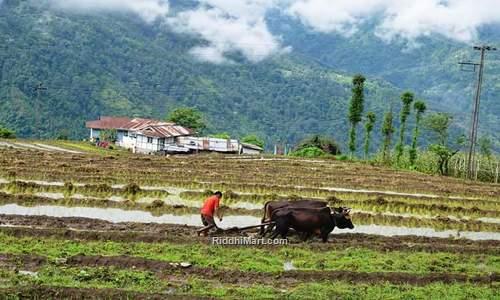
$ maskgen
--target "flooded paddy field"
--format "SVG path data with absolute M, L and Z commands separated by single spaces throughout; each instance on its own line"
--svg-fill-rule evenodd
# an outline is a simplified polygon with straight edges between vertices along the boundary
M 471 295 L 486 299 L 496 299 L 500 286 L 500 186 L 387 169 L 383 167 L 328 160 L 226 157 L 217 155 L 168 157 L 130 156 L 122 153 L 90 154 L 67 152 L 36 145 L 32 147 L 0 149 L 0 294 L 34 297 L 49 295 L 123 297 L 159 299 L 174 295 L 179 297 L 272 298 L 306 299 L 311 295 L 321 299 L 342 291 L 343 296 L 359 299 L 370 293 L 395 298 L 420 298 L 431 293 L 444 298 L 466 299 Z M 217 223 L 224 229 L 260 224 L 264 202 L 272 200 L 312 198 L 325 201 L 332 207 L 347 206 L 352 208 L 353 230 L 334 230 L 326 244 L 316 237 L 304 243 L 292 232 L 287 245 L 264 244 L 214 245 L 212 237 L 259 238 L 258 229 L 212 233 L 210 237 L 198 237 L 195 232 L 201 225 L 199 210 L 203 200 L 215 190 L 223 190 L 224 220 Z

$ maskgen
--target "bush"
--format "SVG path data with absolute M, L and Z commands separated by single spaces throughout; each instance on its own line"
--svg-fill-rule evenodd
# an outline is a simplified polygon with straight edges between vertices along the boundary
M 232 138 L 231 137 L 229 133 L 228 133 L 222 132 L 224 133 L 219 133 L 208 136 L 214 138 L 224 139 L 228 140 Z
M 0 138 L 3 138 L 12 139 L 16 137 L 15 134 L 15 132 L 11 130 L 6 128 L 0 127 Z
M 317 147 L 306 147 L 299 150 L 295 151 L 290 154 L 291 156 L 300 157 L 319 157 L 327 155 L 323 150 Z
M 241 142 L 244 143 L 251 144 L 259 147 L 264 148 L 264 142 L 262 139 L 255 135 L 247 135 L 241 139 Z
M 301 149 L 308 148 L 318 148 L 323 151 L 323 152 L 328 154 L 337 155 L 341 154 L 340 150 L 336 142 L 332 139 L 327 137 L 323 137 L 318 135 L 315 135 L 315 136 L 305 139 L 299 143 L 297 147 L 296 146 L 296 151 L 303 150 Z

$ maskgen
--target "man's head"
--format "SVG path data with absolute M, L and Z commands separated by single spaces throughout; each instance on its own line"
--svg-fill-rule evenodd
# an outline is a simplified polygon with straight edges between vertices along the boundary
M 218 191 L 217 191 L 213 194 L 216 196 L 220 199 L 222 198 L 222 192 Z

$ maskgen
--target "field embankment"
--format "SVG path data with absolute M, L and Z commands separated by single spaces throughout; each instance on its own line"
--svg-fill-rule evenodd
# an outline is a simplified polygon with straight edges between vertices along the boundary
M 386 169 L 382 167 L 329 160 L 311 160 L 267 157 L 261 158 L 233 157 L 213 155 L 169 157 L 134 156 L 119 152 L 95 152 L 71 149 L 75 153 L 38 145 L 48 151 L 32 147 L 0 148 L 0 293 L 13 297 L 94 297 L 152 299 L 193 297 L 321 299 L 341 298 L 364 299 L 372 297 L 425 299 L 430 295 L 450 299 L 484 298 L 496 299 L 500 287 L 500 186 Z M 326 245 L 315 240 L 304 243 L 292 236 L 288 245 L 249 245 L 229 246 L 213 245 L 210 238 L 197 237 L 194 233 L 200 222 L 198 212 L 202 200 L 212 190 L 224 191 L 225 217 L 222 227 L 254 224 L 260 220 L 262 205 L 268 200 L 310 198 L 326 200 L 332 206 L 350 206 L 353 210 L 354 231 L 336 230 Z M 234 232 L 216 236 L 255 236 L 256 230 L 243 233 Z

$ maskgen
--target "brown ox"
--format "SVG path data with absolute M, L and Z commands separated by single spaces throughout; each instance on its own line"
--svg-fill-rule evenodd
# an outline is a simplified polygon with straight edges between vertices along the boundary
M 328 203 L 323 201 L 315 200 L 298 200 L 294 201 L 285 200 L 281 201 L 269 201 L 265 203 L 264 208 L 264 214 L 261 220 L 261 224 L 267 223 L 267 222 L 271 221 L 271 217 L 274 211 L 284 208 L 317 208 L 326 207 Z M 264 226 L 261 226 L 260 233 L 261 236 L 264 236 L 274 228 L 274 224 L 270 224 L 265 230 Z
M 338 208 L 333 213 L 329 207 L 317 208 L 285 208 L 276 210 L 272 215 L 270 220 L 276 223 L 276 232 L 270 237 L 274 239 L 279 233 L 282 238 L 286 238 L 289 230 L 291 228 L 298 232 L 304 234 L 304 241 L 314 233 L 319 233 L 324 243 L 328 240 L 328 236 L 336 226 L 341 229 L 348 228 L 353 229 L 354 227 L 349 215 L 350 209 L 346 208 Z

